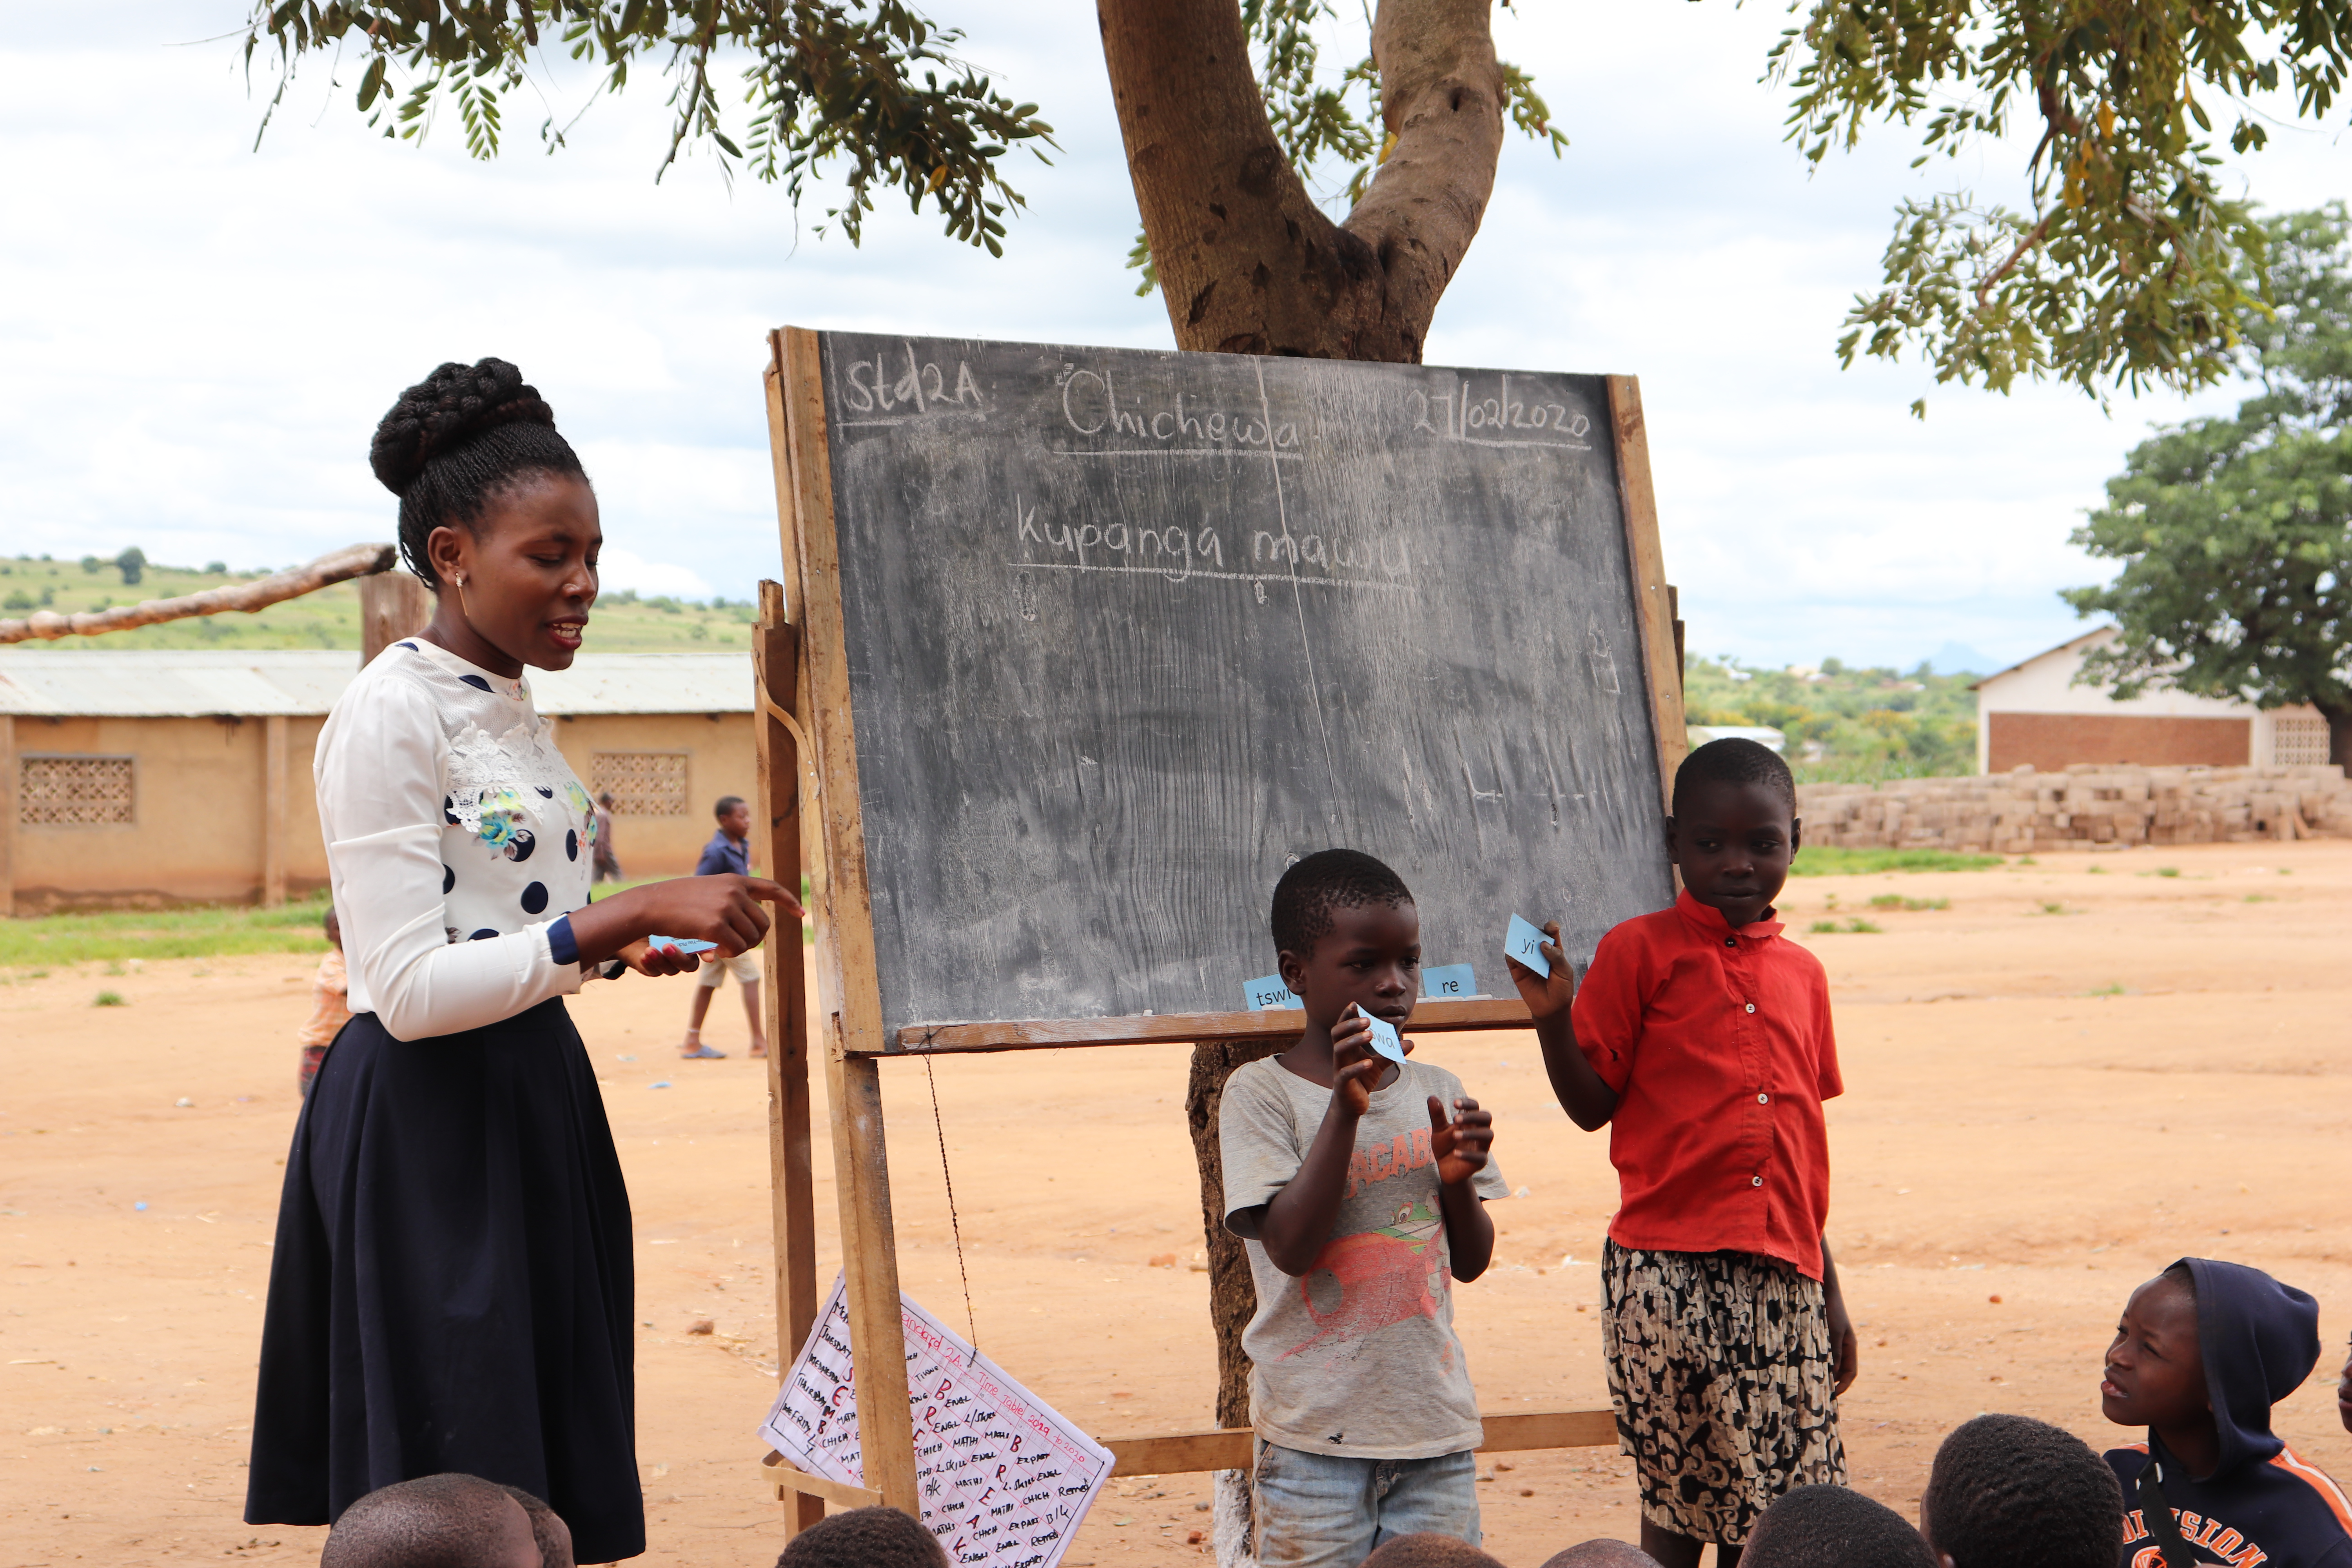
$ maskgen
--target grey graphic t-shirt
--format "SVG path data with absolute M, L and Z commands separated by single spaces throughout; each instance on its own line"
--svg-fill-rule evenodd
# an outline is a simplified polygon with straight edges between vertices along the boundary
M 1259 1306 L 1243 1342 L 1252 1359 L 1252 1426 L 1266 1442 L 1306 1452 L 1376 1458 L 1418 1458 L 1473 1449 L 1483 1440 L 1478 1407 L 1453 1321 L 1450 1250 L 1443 1225 L 1427 1099 L 1435 1094 L 1450 1115 L 1463 1087 L 1453 1073 L 1409 1059 L 1360 1120 L 1338 1222 L 1307 1275 L 1293 1278 L 1273 1264 L 1259 1241 L 1244 1237 Z M 1226 1219 L 1269 1202 L 1296 1175 L 1328 1108 L 1331 1094 L 1267 1058 L 1237 1068 L 1223 1089 L 1220 1117 Z M 1474 1193 L 1483 1200 L 1508 1196 L 1507 1184 L 1492 1161 L 1471 1179 Z

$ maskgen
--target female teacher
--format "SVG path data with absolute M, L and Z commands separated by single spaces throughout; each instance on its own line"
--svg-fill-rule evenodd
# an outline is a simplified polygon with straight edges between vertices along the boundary
M 377 427 L 370 458 L 377 478 L 400 498 L 399 539 L 405 563 L 438 596 L 431 626 L 371 661 L 331 710 L 313 766 L 353 1010 L 299 1114 L 287 1165 L 264 1326 L 246 1521 L 325 1524 L 373 1489 L 435 1472 L 463 1471 L 539 1494 L 570 1524 L 579 1563 L 609 1563 L 646 1550 L 634 1439 L 632 1235 L 627 1194 L 593 1072 L 562 999 L 592 976 L 678 973 L 698 961 L 646 942 L 652 933 L 709 940 L 729 954 L 758 947 L 770 923 L 762 901 L 801 914 L 793 892 L 757 877 L 680 878 L 588 902 L 597 835 L 595 810 L 534 708 L 523 668 L 571 666 L 597 595 L 601 531 L 594 491 L 546 405 L 509 363 L 487 358 L 471 367 L 448 363 L 405 394 Z

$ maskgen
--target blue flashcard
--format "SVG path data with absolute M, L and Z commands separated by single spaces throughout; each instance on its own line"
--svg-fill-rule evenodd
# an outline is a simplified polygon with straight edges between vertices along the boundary
M 717 944 L 710 942 L 695 939 L 681 939 L 664 936 L 651 936 L 646 939 L 650 946 L 657 948 L 671 948 L 683 954 L 694 954 L 714 950 Z
M 1249 1010 L 1303 1008 L 1303 1003 L 1289 990 L 1280 973 L 1244 982 L 1245 1005 Z
M 1550 963 L 1541 951 L 1542 945 L 1549 940 L 1543 931 L 1515 912 L 1511 917 L 1504 945 L 1506 953 L 1540 976 L 1549 977 Z
M 1470 996 L 1475 994 L 1476 988 L 1473 966 L 1467 963 L 1424 969 L 1423 973 L 1423 996 L 1429 999 L 1452 999 Z
M 1402 1064 L 1406 1060 L 1400 1034 L 1396 1027 L 1384 1020 L 1368 1014 L 1362 1014 L 1370 1026 L 1370 1046 L 1374 1052 L 1395 1063 Z

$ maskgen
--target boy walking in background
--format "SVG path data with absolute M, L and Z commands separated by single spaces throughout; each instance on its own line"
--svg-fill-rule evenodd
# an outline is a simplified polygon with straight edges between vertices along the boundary
M 1550 924 L 1549 977 L 1507 961 L 1534 1017 L 1550 1083 L 1571 1120 L 1589 1131 L 1608 1124 L 1622 1196 L 1603 1251 L 1603 1349 L 1622 1448 L 1636 1460 L 1643 1548 L 1665 1568 L 1694 1568 L 1706 1541 L 1727 1568 L 1774 1500 L 1801 1486 L 1847 1481 L 1834 1402 L 1856 1376 L 1858 1348 L 1824 1235 L 1829 1177 L 1822 1102 L 1842 1091 L 1824 972 L 1811 952 L 1783 939 L 1772 908 L 1800 840 L 1792 777 L 1780 757 L 1749 740 L 1724 739 L 1696 749 L 1677 771 L 1666 834 L 1685 888 L 1673 908 L 1621 923 L 1603 937 L 1580 990 Z
M 1475 1280 L 1491 1260 L 1494 1233 L 1483 1202 L 1509 1193 L 1488 1156 L 1492 1121 L 1448 1071 L 1373 1054 L 1369 1015 L 1402 1028 L 1420 991 L 1419 921 L 1409 890 L 1392 870 L 1368 855 L 1334 848 L 1304 858 L 1286 871 L 1276 889 L 1271 922 L 1283 978 L 1305 1007 L 1305 1033 L 1287 1053 L 1239 1068 L 1223 1087 L 1220 1117 L 1226 1226 L 1244 1241 L 1259 1306 L 1243 1341 L 1252 1363 L 1253 1515 L 1256 1559 L 1288 1568 L 1353 1568 L 1385 1540 L 1421 1531 L 1480 1540 L 1474 1455 L 1484 1432 L 1454 1320 L 1450 1279 Z
M 2246 1568 L 2352 1568 L 2352 1504 L 2327 1474 L 2298 1458 L 2271 1430 L 2272 1406 L 2302 1385 L 2318 1361 L 2317 1307 L 2314 1298 L 2248 1266 L 2184 1258 L 2132 1293 L 2104 1360 L 2101 1410 L 2112 1423 L 2147 1428 L 2146 1440 L 2105 1454 L 2124 1493 L 2123 1568 L 2191 1568 L 2191 1564 L 2226 1563 Z
M 733 973 L 740 989 L 750 1027 L 751 1057 L 762 1058 L 767 1050 L 761 1008 L 761 960 L 759 948 L 725 959 L 712 952 L 704 955 L 691 1007 L 690 1023 L 678 1054 L 685 1059 L 723 1059 L 725 1054 L 702 1044 L 699 1032 L 724 973 Z M 749 875 L 748 842 L 751 823 L 748 805 L 741 797 L 727 795 L 713 805 L 719 827 L 702 852 L 694 874 L 698 876 L 726 874 Z

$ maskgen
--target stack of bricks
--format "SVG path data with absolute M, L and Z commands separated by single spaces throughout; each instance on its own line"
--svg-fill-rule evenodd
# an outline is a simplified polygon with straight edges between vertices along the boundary
M 2069 847 L 2256 841 L 2319 836 L 2352 837 L 2352 788 L 2340 766 L 2251 767 L 2148 767 L 2084 764 L 2058 773 L 2038 773 L 2029 767 L 1989 776 L 1895 780 L 1880 784 L 1811 784 L 1799 786 L 1800 807 L 1807 845 L 1860 847 L 1915 847 L 2015 854 Z

